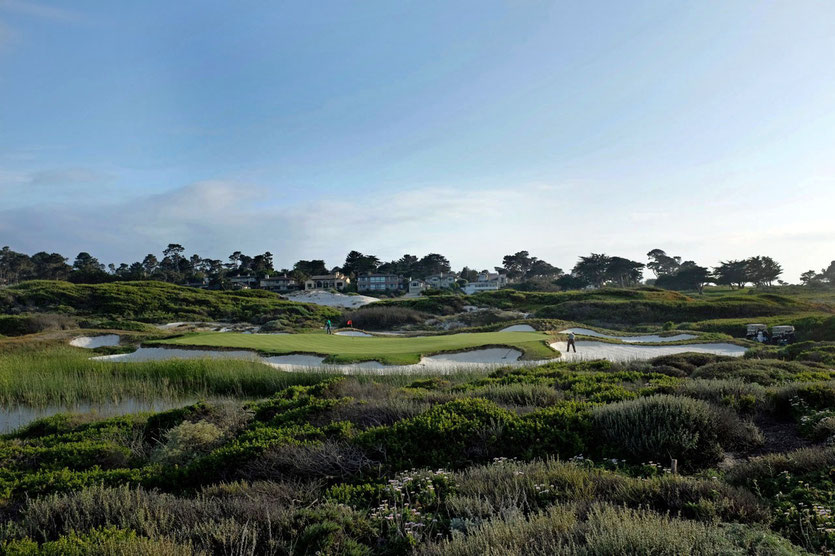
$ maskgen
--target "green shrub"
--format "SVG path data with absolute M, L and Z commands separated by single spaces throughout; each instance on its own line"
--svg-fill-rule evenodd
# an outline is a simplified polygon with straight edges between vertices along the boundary
M 530 515 L 518 514 L 481 523 L 463 523 L 465 534 L 456 535 L 450 540 L 427 546 L 419 553 L 456 556 L 549 554 L 582 555 L 654 554 L 670 556 L 684 554 L 717 555 L 749 553 L 758 554 L 790 555 L 799 553 L 797 548 L 781 537 L 760 529 L 738 525 L 727 527 L 680 519 L 643 510 L 618 508 L 604 504 L 592 505 L 584 517 L 576 507 L 561 504 Z
M 804 411 L 816 410 L 821 411 L 835 408 L 835 381 L 819 382 L 789 384 L 772 391 L 775 413 L 784 418 L 800 418 Z
M 700 367 L 691 373 L 691 378 L 712 379 L 734 379 L 766 385 L 795 381 L 826 380 L 832 376 L 831 371 L 820 369 L 813 369 L 800 363 L 775 360 L 760 360 L 743 359 L 731 361 L 724 361 L 708 364 Z
M 508 425 L 504 449 L 504 453 L 520 456 L 529 459 L 533 457 L 556 456 L 567 458 L 586 452 L 588 439 L 591 432 L 590 412 L 587 405 L 574 402 L 562 402 L 553 407 L 537 410 L 518 419 Z
M 353 327 L 372 330 L 387 330 L 407 325 L 423 323 L 429 317 L 424 313 L 407 307 L 391 306 L 380 306 L 376 303 L 355 310 L 345 314 L 341 321 L 345 323 L 351 319 Z
M 662 368 L 671 367 L 678 369 L 689 375 L 698 368 L 708 364 L 723 361 L 732 361 L 732 358 L 710 354 L 696 353 L 684 353 L 680 354 L 675 354 L 656 357 L 651 362 L 653 366 Z
M 357 436 L 356 442 L 367 449 L 374 455 L 393 468 L 402 469 L 417 466 L 460 466 L 472 461 L 479 461 L 491 457 L 500 448 L 502 435 L 506 427 L 516 419 L 515 415 L 484 399 L 460 399 L 433 407 L 419 416 L 401 421 L 389 427 L 378 427 L 366 430 Z
M 582 503 L 605 502 L 661 512 L 668 512 L 688 518 L 709 521 L 736 521 L 746 523 L 767 523 L 770 518 L 768 506 L 747 490 L 730 486 L 718 480 L 668 475 L 649 477 L 632 477 L 586 465 L 589 460 L 578 463 L 547 458 L 526 463 L 510 460 L 496 460 L 491 464 L 469 467 L 451 476 L 455 494 L 448 498 L 446 505 L 448 515 L 465 520 L 476 520 L 500 517 L 519 511 L 538 511 L 556 503 Z
M 193 423 L 186 420 L 179 425 L 167 431 L 164 443 L 157 448 L 153 455 L 153 461 L 165 464 L 182 464 L 186 463 L 202 453 L 206 453 L 218 445 L 224 437 L 224 432 L 217 426 L 204 420 Z
M 30 539 L 24 539 L 4 542 L 0 547 L 3 554 L 18 556 L 129 556 L 140 554 L 150 556 L 187 556 L 195 553 L 190 546 L 178 544 L 168 539 L 163 538 L 151 539 L 139 536 L 133 531 L 110 527 L 91 530 L 84 534 L 73 531 L 53 541 L 46 542 L 40 545 Z
M 752 485 L 765 479 L 774 478 L 783 473 L 800 474 L 835 466 L 835 447 L 809 447 L 790 452 L 770 454 L 757 457 L 733 466 L 727 473 L 727 479 L 731 484 Z
M 36 333 L 48 330 L 64 330 L 79 327 L 74 318 L 60 314 L 36 314 L 8 315 L 0 315 L 0 334 L 8 336 L 17 336 Z
M 664 390 L 682 396 L 703 400 L 714 404 L 727 406 L 741 413 L 751 414 L 762 407 L 766 400 L 767 394 L 766 388 L 756 383 L 751 383 L 736 379 L 723 380 L 719 379 L 706 380 L 702 379 L 685 381 Z
M 604 451 L 616 456 L 625 457 L 637 462 L 654 461 L 666 461 L 672 458 L 678 459 L 681 466 L 687 468 L 697 468 L 717 463 L 722 458 L 722 442 L 731 441 L 729 429 L 739 430 L 740 425 L 734 415 L 722 415 L 707 403 L 700 400 L 664 395 L 658 395 L 594 408 L 592 418 L 596 433 L 602 438 Z

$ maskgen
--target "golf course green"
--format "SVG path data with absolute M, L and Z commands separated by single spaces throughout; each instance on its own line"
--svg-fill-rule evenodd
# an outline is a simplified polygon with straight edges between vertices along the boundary
M 149 344 L 165 344 L 183 346 L 246 349 L 254 350 L 268 355 L 313 354 L 325 356 L 327 362 L 342 363 L 365 361 L 378 361 L 385 364 L 410 364 L 419 362 L 421 357 L 438 353 L 462 351 L 491 347 L 505 347 L 517 349 L 523 353 L 522 358 L 530 360 L 555 358 L 560 355 L 548 346 L 549 335 L 542 332 L 491 332 L 412 337 L 356 337 L 315 333 L 280 335 L 204 332 L 149 342 Z

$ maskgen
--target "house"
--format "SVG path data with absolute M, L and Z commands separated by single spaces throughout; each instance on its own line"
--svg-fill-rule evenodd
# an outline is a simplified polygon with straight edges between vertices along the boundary
M 408 296 L 416 296 L 420 295 L 422 291 L 423 291 L 429 288 L 424 281 L 419 279 L 411 279 L 408 284 Z
M 440 273 L 442 274 L 432 275 L 426 278 L 426 284 L 430 287 L 440 289 L 445 289 L 452 288 L 456 283 L 457 279 L 456 275 L 449 273 Z
M 350 279 L 342 273 L 337 272 L 325 275 L 315 275 L 306 280 L 304 286 L 304 290 L 330 289 L 343 290 L 346 285 L 350 283 Z
M 467 284 L 462 288 L 464 292 L 469 295 L 480 292 L 487 291 L 495 291 L 507 285 L 507 276 L 503 274 L 495 273 L 484 271 L 479 274 L 477 280 Z
M 297 289 L 299 285 L 294 278 L 286 275 L 277 275 L 272 277 L 268 276 L 260 280 L 260 288 L 266 290 L 276 292 L 284 292 Z
M 190 287 L 202 289 L 207 289 L 209 286 L 209 278 L 203 278 L 199 280 L 192 281 L 185 283 L 185 286 Z
M 248 289 L 256 287 L 258 285 L 258 281 L 257 277 L 253 276 L 237 276 L 235 277 L 230 277 L 229 281 L 234 288 L 241 289 Z
M 404 281 L 402 276 L 393 274 L 369 273 L 357 277 L 357 292 L 364 292 L 398 291 L 404 289 Z

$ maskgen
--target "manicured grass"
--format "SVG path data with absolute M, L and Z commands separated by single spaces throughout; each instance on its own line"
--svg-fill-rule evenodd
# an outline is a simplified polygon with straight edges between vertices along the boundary
M 307 353 L 327 356 L 330 362 L 379 361 L 388 364 L 410 364 L 419 362 L 421 356 L 445 352 L 451 352 L 498 346 L 519 349 L 523 354 L 523 358 L 531 360 L 555 358 L 560 355 L 548 346 L 549 335 L 542 332 L 487 332 L 415 337 L 351 337 L 318 333 L 285 335 L 262 335 L 206 332 L 152 342 L 179 345 L 249 349 L 272 355 Z

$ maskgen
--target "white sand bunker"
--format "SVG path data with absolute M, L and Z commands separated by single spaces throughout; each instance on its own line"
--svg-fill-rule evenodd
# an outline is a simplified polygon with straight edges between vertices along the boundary
M 71 346 L 91 349 L 110 346 L 118 346 L 120 341 L 120 336 L 113 334 L 104 335 L 89 337 L 88 336 L 76 337 L 69 342 Z
M 358 337 L 372 337 L 372 335 L 361 331 L 351 330 L 344 331 L 339 331 L 335 332 L 335 335 L 345 336 Z
M 745 353 L 746 348 L 735 344 L 725 343 L 690 344 L 670 346 L 642 346 L 615 344 L 591 341 L 576 341 L 577 352 L 566 352 L 567 342 L 558 342 L 550 344 L 553 349 L 561 352 L 561 360 L 566 361 L 601 359 L 607 359 L 613 361 L 645 360 L 664 355 L 670 355 L 689 352 L 702 353 L 739 357 Z
M 420 363 L 408 365 L 385 365 L 376 361 L 369 361 L 345 364 L 326 363 L 323 356 L 307 354 L 298 354 L 264 357 L 252 351 L 240 350 L 208 350 L 149 347 L 142 347 L 132 353 L 93 357 L 94 360 L 117 362 L 134 362 L 182 359 L 236 359 L 261 362 L 281 370 L 292 371 L 299 371 L 315 369 L 346 373 L 356 371 L 372 371 L 380 373 L 433 371 L 442 372 L 465 369 L 490 369 L 505 365 L 534 365 L 546 363 L 549 361 L 520 361 L 521 351 L 508 348 L 487 348 L 463 352 L 434 355 L 422 358 Z
M 314 290 L 287 294 L 283 296 L 290 300 L 302 303 L 308 303 L 326 306 L 349 308 L 355 308 L 379 301 L 379 299 L 372 297 L 360 295 L 349 295 L 319 290 Z
M 521 357 L 522 353 L 518 350 L 506 348 L 488 348 L 455 353 L 439 354 L 422 358 L 421 364 L 425 366 L 446 366 L 452 364 L 466 363 L 467 364 L 498 365 L 516 362 Z
M 533 332 L 537 331 L 530 325 L 521 324 L 519 325 L 513 325 L 500 330 L 499 332 Z
M 612 339 L 616 339 L 626 343 L 643 343 L 666 342 L 676 342 L 698 338 L 692 334 L 679 334 L 670 336 L 648 335 L 616 336 L 598 332 L 587 328 L 568 328 L 559 332 L 565 334 L 572 332 L 579 335 Z

